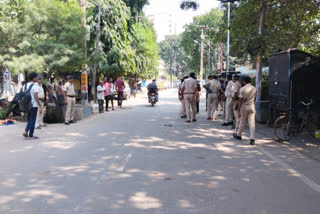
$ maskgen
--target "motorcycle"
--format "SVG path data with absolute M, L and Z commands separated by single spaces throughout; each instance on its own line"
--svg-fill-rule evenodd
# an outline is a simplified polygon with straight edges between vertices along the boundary
M 151 104 L 153 108 L 156 103 L 157 102 L 156 95 L 155 93 L 151 93 L 149 97 L 149 101 Z

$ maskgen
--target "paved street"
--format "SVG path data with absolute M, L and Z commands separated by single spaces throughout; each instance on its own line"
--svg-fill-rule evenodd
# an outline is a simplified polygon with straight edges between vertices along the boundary
M 248 146 L 248 134 L 245 133 L 243 142 L 236 142 L 232 137 L 232 131 L 221 127 L 221 121 L 207 121 L 204 109 L 204 98 L 198 123 L 186 124 L 178 116 L 180 106 L 177 100 L 176 89 L 160 92 L 161 101 L 154 109 L 148 104 L 145 96 L 124 103 L 125 109 L 94 116 L 71 126 L 55 124 L 34 133 L 42 139 L 35 141 L 28 141 L 21 138 L 24 125 L 20 123 L 14 127 L 0 127 L 0 213 L 78 213 L 83 214 L 92 213 L 115 214 L 236 214 L 320 214 L 320 163 L 303 155 L 287 145 L 274 142 L 260 134 L 262 130 L 258 130 L 257 146 Z

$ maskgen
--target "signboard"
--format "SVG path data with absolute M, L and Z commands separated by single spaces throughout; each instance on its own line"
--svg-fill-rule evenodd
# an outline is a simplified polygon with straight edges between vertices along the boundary
M 88 93 L 88 79 L 87 72 L 88 71 L 85 70 L 81 71 L 81 92 L 84 93 Z

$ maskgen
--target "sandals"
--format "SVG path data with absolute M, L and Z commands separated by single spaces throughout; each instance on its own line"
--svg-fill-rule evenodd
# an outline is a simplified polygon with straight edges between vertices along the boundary
M 36 140 L 40 138 L 35 136 L 33 137 L 29 137 L 28 140 Z

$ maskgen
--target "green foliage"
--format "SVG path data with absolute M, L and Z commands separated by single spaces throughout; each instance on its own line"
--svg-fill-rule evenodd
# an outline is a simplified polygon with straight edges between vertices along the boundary
M 145 5 L 149 4 L 149 0 L 123 0 L 128 7 L 129 7 L 131 11 L 131 15 L 134 16 L 136 16 L 141 13 Z
M 79 5 L 72 1 L 63 2 L 59 0 L 36 0 L 32 1 L 19 1 L 25 3 L 21 6 L 14 5 L 14 8 L 10 7 L 11 4 L 4 2 L 6 5 L 6 11 L 1 11 L 4 13 L 17 10 L 17 6 L 21 12 L 0 24 L 0 64 L 4 67 L 9 67 L 13 73 L 19 73 L 29 71 L 41 72 L 45 70 L 52 72 L 63 72 L 77 70 L 83 60 L 83 56 L 81 46 L 81 39 L 85 31 L 80 27 L 81 15 L 81 9 Z
M 5 108 L 1 108 L 0 106 L 0 120 L 6 119 L 6 114 L 7 112 Z
M 261 100 L 268 100 L 269 98 L 269 77 L 268 75 L 264 75 L 262 76 L 261 85 Z M 256 77 L 254 76 L 251 81 L 251 84 L 254 86 L 256 86 Z

